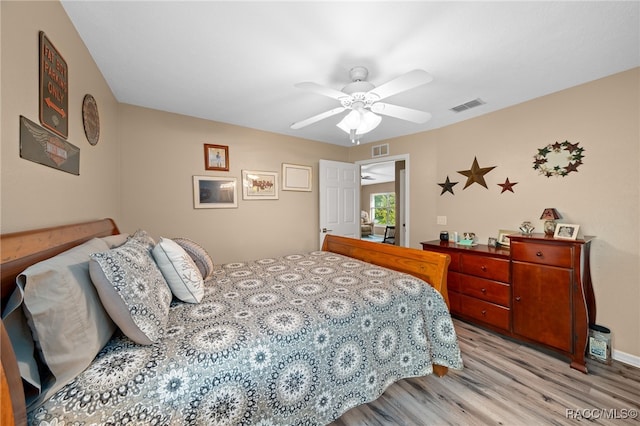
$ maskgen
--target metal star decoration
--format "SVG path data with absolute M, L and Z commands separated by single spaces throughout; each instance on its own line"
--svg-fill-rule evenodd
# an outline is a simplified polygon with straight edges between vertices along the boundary
M 473 183 L 477 183 L 483 186 L 488 189 L 487 185 L 483 176 L 492 170 L 497 166 L 480 168 L 477 161 L 477 157 L 474 157 L 473 164 L 469 170 L 459 171 L 457 172 L 467 177 L 467 181 L 463 189 L 465 189 Z
M 513 194 L 513 186 L 517 184 L 519 182 L 510 182 L 508 177 L 507 176 L 505 183 L 501 184 L 497 184 L 497 185 L 502 187 L 502 189 L 501 193 L 503 193 L 506 191 L 511 191 Z
M 450 181 L 448 175 L 445 182 L 443 183 L 438 183 L 438 185 L 442 187 L 442 190 L 440 195 L 442 195 L 446 192 L 450 192 L 453 195 L 455 195 L 453 191 L 453 186 L 454 186 L 460 182 L 452 182 Z

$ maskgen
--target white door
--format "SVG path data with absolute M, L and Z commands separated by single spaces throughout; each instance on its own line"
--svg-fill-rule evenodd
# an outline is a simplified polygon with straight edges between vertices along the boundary
M 319 160 L 319 192 L 320 246 L 321 248 L 326 234 L 332 234 L 356 238 L 360 238 L 360 166 L 356 164 L 339 162 L 327 160 Z

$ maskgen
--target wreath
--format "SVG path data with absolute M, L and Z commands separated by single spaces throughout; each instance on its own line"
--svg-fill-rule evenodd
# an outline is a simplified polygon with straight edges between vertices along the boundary
M 578 146 L 579 142 L 573 144 L 567 141 L 562 142 L 557 142 L 548 145 L 543 148 L 539 149 L 537 155 L 534 156 L 533 169 L 539 171 L 539 174 L 549 177 L 553 176 L 557 177 L 560 176 L 565 177 L 571 172 L 577 172 L 578 167 L 584 163 L 582 163 L 584 148 Z

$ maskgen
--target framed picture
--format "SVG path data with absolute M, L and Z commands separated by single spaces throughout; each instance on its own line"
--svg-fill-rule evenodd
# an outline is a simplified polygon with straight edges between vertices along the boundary
M 579 225 L 573 224 L 567 224 L 561 223 L 563 224 L 557 224 L 555 229 L 554 236 L 555 238 L 559 238 L 575 240 L 577 238 L 579 227 Z
M 273 172 L 242 170 L 242 177 L 243 199 L 248 200 L 269 200 L 278 199 L 278 172 Z
M 507 230 L 499 230 L 497 243 L 502 246 L 507 247 L 511 246 L 510 245 L 510 239 L 506 236 L 513 234 L 517 234 L 518 232 L 519 231 Z
M 237 208 L 237 178 L 202 176 L 193 176 L 194 208 Z
M 282 165 L 283 182 L 282 189 L 289 191 L 301 191 L 310 192 L 312 189 L 312 167 L 307 166 L 284 163 Z
M 204 144 L 204 148 L 205 170 L 222 171 L 229 171 L 229 150 L 228 146 L 220 145 L 208 144 Z

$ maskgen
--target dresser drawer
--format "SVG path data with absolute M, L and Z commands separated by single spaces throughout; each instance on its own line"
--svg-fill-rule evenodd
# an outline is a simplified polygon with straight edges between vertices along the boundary
M 556 266 L 568 268 L 572 267 L 572 260 L 573 250 L 571 246 L 557 245 L 538 243 L 525 243 L 514 241 L 510 244 L 512 260 L 519 261 Z
M 461 274 L 457 272 L 453 272 L 449 271 L 447 275 L 447 287 L 448 291 L 453 291 L 460 292 L 461 288 L 461 282 L 462 278 Z
M 484 301 L 467 296 L 461 294 L 461 306 L 464 313 L 464 316 L 469 317 L 484 323 L 488 324 L 507 330 L 510 328 L 510 309 Z
M 466 295 L 490 302 L 498 304 L 506 307 L 510 307 L 510 285 L 499 282 L 471 276 L 465 276 L 461 292 Z
M 509 260 L 505 259 L 500 259 L 482 256 L 463 254 L 461 257 L 461 271 L 466 274 L 472 275 L 488 279 L 505 282 L 509 282 Z

